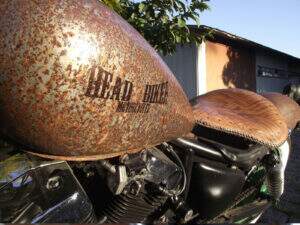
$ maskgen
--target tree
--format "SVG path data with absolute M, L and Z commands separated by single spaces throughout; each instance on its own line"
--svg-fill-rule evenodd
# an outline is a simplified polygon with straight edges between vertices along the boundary
M 165 54 L 171 54 L 175 51 L 178 44 L 184 44 L 193 42 L 197 44 L 201 43 L 203 39 L 210 32 L 205 32 L 201 34 L 197 34 L 191 30 L 187 25 L 187 21 L 190 20 L 194 21 L 199 27 L 200 25 L 199 17 L 201 12 L 208 9 L 207 0 L 139 0 L 141 1 L 133 0 L 100 0 L 109 7 L 116 11 L 119 14 L 141 33 L 148 42 L 157 50 Z

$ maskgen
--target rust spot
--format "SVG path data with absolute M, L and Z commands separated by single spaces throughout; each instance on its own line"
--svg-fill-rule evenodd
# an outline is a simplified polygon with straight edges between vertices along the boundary
M 46 75 L 49 75 L 50 71 L 47 69 L 45 70 L 44 71 L 43 73 Z
M 59 47 L 62 47 L 61 43 L 59 42 L 55 36 L 54 36 L 51 42 L 54 48 L 55 46 Z
M 0 62 L 8 62 L 10 66 L 0 63 L 0 71 L 6 74 L 7 79 L 0 82 L 0 132 L 32 152 L 46 157 L 73 160 L 90 160 L 116 156 L 141 150 L 181 136 L 189 132 L 195 123 L 192 109 L 183 91 L 174 76 L 153 48 L 125 21 L 98 1 L 90 1 L 91 8 L 84 8 L 85 0 L 54 1 L 50 0 L 36 1 L 36 7 L 31 7 L 31 1 L 20 1 L 0 0 L 0 7 L 0 52 Z M 20 39 L 26 48 L 23 54 L 18 51 L 8 52 L 2 43 L 7 43 L 11 46 L 18 46 Z M 21 39 L 13 38 L 16 34 L 20 35 Z
M 60 54 L 60 56 L 62 56 L 66 55 L 67 51 L 66 50 L 62 50 Z
M 16 46 L 16 50 L 17 50 L 22 46 L 22 42 L 19 42 Z
M 71 37 L 73 37 L 75 34 L 72 32 L 68 32 L 67 34 Z

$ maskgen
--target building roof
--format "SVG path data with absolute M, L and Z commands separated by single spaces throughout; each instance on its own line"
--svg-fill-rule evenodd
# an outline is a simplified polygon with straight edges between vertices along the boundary
M 208 37 L 207 39 L 213 41 L 221 42 L 222 43 L 226 43 L 230 42 L 231 46 L 232 44 L 234 45 L 242 47 L 268 51 L 281 56 L 289 58 L 291 60 L 296 61 L 300 63 L 300 58 L 296 57 L 280 51 L 263 45 L 239 36 L 227 32 L 219 29 L 203 25 L 199 27 L 195 25 L 191 25 L 189 26 L 194 32 L 201 33 L 202 33 L 206 31 L 212 31 L 212 37 Z

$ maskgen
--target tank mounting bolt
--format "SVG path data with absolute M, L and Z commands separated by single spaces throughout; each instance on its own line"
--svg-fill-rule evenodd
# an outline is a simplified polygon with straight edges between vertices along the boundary
M 58 188 L 59 188 L 61 182 L 59 181 L 61 180 L 60 176 L 52 176 L 54 177 L 50 177 L 47 182 L 46 186 L 48 190 L 54 190 Z

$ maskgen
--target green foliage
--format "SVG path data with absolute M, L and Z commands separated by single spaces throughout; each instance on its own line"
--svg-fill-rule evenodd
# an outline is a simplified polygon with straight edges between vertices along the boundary
M 193 42 L 197 44 L 201 43 L 206 34 L 206 33 L 199 35 L 191 31 L 187 25 L 187 20 L 194 21 L 199 27 L 200 23 L 199 18 L 201 12 L 210 9 L 206 2 L 208 0 L 139 0 L 141 1 L 133 0 L 100 0 L 109 7 L 116 11 L 119 14 L 140 32 L 149 43 L 157 50 L 165 54 L 171 54 L 176 50 L 176 45 L 181 44 L 191 43 Z

